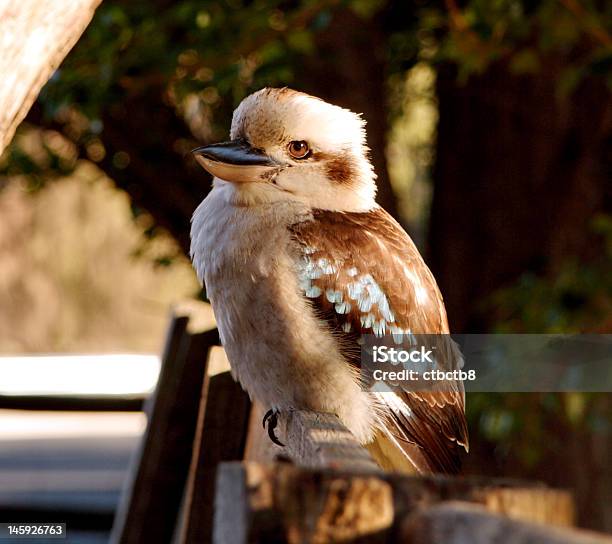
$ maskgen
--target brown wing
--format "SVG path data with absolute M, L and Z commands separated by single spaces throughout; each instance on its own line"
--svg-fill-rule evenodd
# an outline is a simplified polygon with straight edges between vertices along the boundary
M 349 213 L 315 210 L 312 219 L 293 225 L 290 229 L 297 246 L 298 273 L 304 294 L 341 339 L 348 360 L 357 363 L 359 350 L 356 340 L 363 334 L 387 334 L 410 331 L 414 334 L 448 334 L 447 318 L 441 295 L 433 277 L 412 241 L 399 225 L 383 210 L 379 208 L 366 213 Z M 463 387 L 460 381 L 452 391 L 386 393 L 380 397 L 386 399 L 388 425 L 399 445 L 407 450 L 417 445 L 428 466 L 419 468 L 426 471 L 455 473 L 459 468 L 460 445 L 467 449 L 467 429 L 465 420 Z

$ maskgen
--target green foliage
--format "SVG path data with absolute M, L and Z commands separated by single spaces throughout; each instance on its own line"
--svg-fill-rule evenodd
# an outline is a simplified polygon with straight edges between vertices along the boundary
M 76 166 L 76 155 L 72 147 L 54 131 L 44 131 L 36 132 L 31 130 L 26 125 L 20 128 L 19 133 L 0 160 L 0 177 L 23 176 L 28 190 L 33 191 L 43 187 L 47 180 L 60 178 L 72 174 Z M 24 135 L 30 135 L 23 139 Z
M 578 443 L 588 456 L 592 444 L 609 439 L 612 432 L 609 395 L 590 393 L 575 392 L 562 394 L 470 393 L 467 404 L 467 416 L 474 440 L 484 449 L 489 448 L 493 451 L 492 459 L 496 467 L 511 467 L 521 477 L 531 476 L 541 478 L 546 471 L 551 459 L 560 460 L 567 454 L 566 443 Z M 591 228 L 600 238 L 601 252 L 587 264 L 571 257 L 554 273 L 547 275 L 525 274 L 513 285 L 496 293 L 489 302 L 492 310 L 497 313 L 497 333 L 561 333 L 600 332 L 609 333 L 612 328 L 612 230 L 612 217 L 601 215 L 593 219 Z M 555 475 L 551 474 L 549 478 L 554 481 Z
M 43 91 L 41 99 L 49 116 L 56 116 L 63 107 L 76 107 L 90 119 L 100 118 L 100 110 L 121 102 L 127 95 L 146 94 L 148 89 L 166 91 L 166 98 L 180 110 L 186 97 L 195 93 L 202 108 L 214 122 L 221 118 L 224 123 L 230 111 L 245 94 L 261 86 L 290 84 L 299 65 L 299 57 L 313 53 L 313 33 L 326 27 L 328 11 L 336 1 L 286 3 L 279 0 L 247 2 L 226 0 L 206 1 L 189 0 L 177 3 L 109 0 L 101 5 L 85 35 Z
M 165 0 L 104 0 L 81 40 L 42 91 L 39 101 L 47 119 L 64 123 L 78 111 L 79 123 L 76 139 L 85 146 L 102 132 L 104 112 L 120 109 L 127 99 L 162 100 L 175 109 L 198 139 L 214 139 L 227 132 L 227 121 L 237 103 L 249 92 L 267 85 L 295 85 L 305 58 L 318 55 L 316 35 L 327 28 L 339 9 L 352 9 L 358 16 L 372 22 L 373 30 L 385 34 L 388 75 L 403 74 L 418 61 L 456 63 L 462 78 L 486 70 L 492 61 L 503 60 L 516 75 L 535 74 L 551 65 L 551 60 L 563 56 L 558 77 L 560 95 L 569 94 L 585 76 L 603 77 L 612 85 L 612 8 L 609 2 L 562 0 L 546 0 L 535 3 L 524 0 L 471 0 L 457 7 L 455 1 L 406 3 L 388 0 L 302 0 L 291 2 L 280 0 L 184 0 L 176 3 Z M 21 151 L 13 149 L 9 168 L 32 176 L 34 186 L 42 185 L 43 176 Z M 59 175 L 67 173 L 61 163 Z
M 125 93 L 142 93 L 148 87 L 168 83 L 168 97 L 178 105 L 189 93 L 196 93 L 214 119 L 225 119 L 232 107 L 247 93 L 262 86 L 292 84 L 304 55 L 317 55 L 314 35 L 327 27 L 336 10 L 347 4 L 363 18 L 381 17 L 388 40 L 388 60 L 391 71 L 403 70 L 420 57 L 432 60 L 449 60 L 458 64 L 463 77 L 485 70 L 491 62 L 506 58 L 511 70 L 518 74 L 535 73 L 551 58 L 562 55 L 570 59 L 559 78 L 562 92 L 570 92 L 583 76 L 599 75 L 612 83 L 612 39 L 609 33 L 612 23 L 612 8 L 606 3 L 547 0 L 537 3 L 515 0 L 471 0 L 460 9 L 453 3 L 423 2 L 414 11 L 396 2 L 380 0 L 355 0 L 340 2 L 332 0 L 289 2 L 274 0 L 248 2 L 237 0 L 186 0 L 179 3 L 109 0 L 102 4 L 84 37 L 45 89 L 41 98 L 48 114 L 55 115 L 62 107 L 76 104 L 91 120 L 99 117 L 100 108 L 121 100 Z
M 600 440 L 612 433 L 609 411 L 609 396 L 604 394 L 574 392 L 570 393 L 525 394 L 521 393 L 470 393 L 466 406 L 466 413 L 473 443 L 483 451 L 492 450 L 493 471 L 505 467 L 523 478 L 531 476 L 541 478 L 551 458 L 563 463 L 563 453 L 568 442 L 574 440 L 583 441 L 582 448 L 588 448 L 587 441 Z M 482 467 L 477 471 L 482 473 Z
M 536 73 L 546 66 L 555 68 L 560 63 L 559 85 L 560 95 L 568 95 L 585 76 L 603 77 L 612 89 L 612 4 L 607 2 L 564 0 L 546 0 L 539 2 L 529 2 L 525 0 L 470 0 L 458 8 L 454 0 L 448 0 L 443 8 L 427 2 L 419 14 L 419 31 L 423 50 L 438 61 L 452 61 L 458 65 L 461 77 L 465 79 L 472 74 L 484 72 L 492 62 L 502 60 L 508 63 L 509 68 L 517 75 Z
M 600 238 L 603 251 L 586 264 L 570 256 L 555 274 L 543 277 L 532 273 L 526 273 L 521 276 L 516 284 L 500 291 L 492 297 L 491 306 L 498 312 L 498 332 L 525 332 L 548 333 L 587 332 L 609 332 L 612 328 L 612 273 L 612 217 L 601 214 L 593 220 L 592 229 Z

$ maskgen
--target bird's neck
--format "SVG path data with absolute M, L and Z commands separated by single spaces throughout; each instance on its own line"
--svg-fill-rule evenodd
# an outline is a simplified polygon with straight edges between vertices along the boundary
M 322 209 L 341 212 L 367 212 L 377 207 L 375 200 L 375 191 L 357 190 L 349 186 L 335 188 L 331 191 L 307 197 L 280 190 L 272 185 L 256 182 L 235 184 L 215 178 L 212 190 L 218 195 L 220 201 L 228 205 L 240 208 L 268 208 L 272 206 L 280 205 L 284 208 L 295 210 L 296 215 L 301 215 L 313 209 Z

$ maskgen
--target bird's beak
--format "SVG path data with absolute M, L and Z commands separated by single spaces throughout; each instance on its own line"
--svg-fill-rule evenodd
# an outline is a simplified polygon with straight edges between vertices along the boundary
M 254 148 L 243 140 L 234 140 L 227 142 L 213 144 L 197 148 L 192 151 L 195 158 L 202 167 L 214 176 L 226 181 L 240 183 L 264 181 L 275 171 L 279 169 L 282 165 L 267 155 L 262 151 Z

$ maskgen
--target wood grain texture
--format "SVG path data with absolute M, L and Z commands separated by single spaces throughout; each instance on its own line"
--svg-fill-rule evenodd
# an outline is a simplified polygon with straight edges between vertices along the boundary
M 384 542 L 397 541 L 405 520 L 410 516 L 447 501 L 463 501 L 479 505 L 484 512 L 510 519 L 561 526 L 573 523 L 572 498 L 565 492 L 526 482 L 482 478 L 430 477 L 413 477 L 381 472 L 302 468 L 286 463 L 266 465 L 254 463 L 229 463 L 220 466 L 216 494 L 214 542 L 219 544 L 249 542 L 286 542 L 290 543 L 343 541 L 358 542 Z
M 292 411 L 279 417 L 280 429 L 279 435 L 282 442 L 286 445 L 285 452 L 296 464 L 301 466 L 336 469 L 371 471 L 376 471 L 380 470 L 366 449 L 359 444 L 351 433 L 340 421 L 336 415 L 309 411 Z
M 500 515 L 492 514 L 481 506 L 458 502 L 448 502 L 419 512 L 410 517 L 402 524 L 398 541 L 407 544 L 420 544 L 426 542 L 450 544 L 612 544 L 612 537 L 587 531 L 555 527 L 509 519 Z
M 116 516 L 111 541 L 115 543 L 170 542 L 174 531 L 191 459 L 202 386 L 206 369 L 206 354 L 211 346 L 219 343 L 217 330 L 192 335 L 187 332 L 188 317 L 175 318 L 169 331 L 157 386 L 154 395 L 147 401 L 146 410 L 148 421 L 138 454 L 133 461 L 132 468 Z
M 288 464 L 269 465 L 228 463 L 220 466 L 218 478 L 215 511 L 214 544 L 266 543 L 276 542 L 321 544 L 331 542 L 385 542 L 385 536 L 393 521 L 393 496 L 391 486 L 381 479 L 367 474 L 349 477 L 328 470 L 323 477 L 322 472 L 303 470 Z
M 102 0 L 0 0 L 0 106 L 0 155 L 11 140 L 18 125 L 24 118 L 44 85 L 79 38 L 91 20 L 95 10 Z
M 179 524 L 175 531 L 174 542 L 185 544 L 203 544 L 212 542 L 213 509 L 217 468 L 220 462 L 236 460 L 241 460 L 244 456 L 250 410 L 250 401 L 248 396 L 230 374 L 226 355 L 222 347 L 213 347 L 209 353 L 208 370 L 202 390 L 198 416 L 198 423 L 194 441 L 189 476 L 185 491 Z

